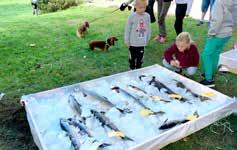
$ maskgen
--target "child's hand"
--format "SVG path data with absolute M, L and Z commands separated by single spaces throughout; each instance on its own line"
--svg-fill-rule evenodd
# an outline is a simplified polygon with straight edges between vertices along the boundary
M 180 63 L 178 60 L 175 60 L 176 64 L 176 67 L 181 68 Z
M 171 60 L 170 63 L 172 66 L 176 66 L 176 61 L 175 60 Z

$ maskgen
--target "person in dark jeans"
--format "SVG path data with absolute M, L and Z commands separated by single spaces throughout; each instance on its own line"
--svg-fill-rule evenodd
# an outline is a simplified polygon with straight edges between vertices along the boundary
M 191 8 L 193 0 L 176 0 L 176 4 L 175 17 L 176 17 L 174 25 L 175 30 L 177 35 L 179 35 L 182 31 L 183 33 L 183 20 L 186 15 L 189 15 Z

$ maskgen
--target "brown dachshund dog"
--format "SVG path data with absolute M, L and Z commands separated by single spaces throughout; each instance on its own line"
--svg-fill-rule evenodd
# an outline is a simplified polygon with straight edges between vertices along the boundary
M 76 31 L 77 36 L 80 38 L 84 37 L 84 33 L 88 30 L 86 29 L 89 28 L 89 22 L 85 21 Z
M 109 38 L 105 41 L 99 40 L 92 41 L 89 43 L 89 47 L 91 50 L 95 50 L 93 49 L 98 48 L 102 50 L 102 51 L 106 51 L 108 50 L 110 46 L 114 46 L 116 40 L 117 41 L 119 40 L 115 37 L 113 36 Z

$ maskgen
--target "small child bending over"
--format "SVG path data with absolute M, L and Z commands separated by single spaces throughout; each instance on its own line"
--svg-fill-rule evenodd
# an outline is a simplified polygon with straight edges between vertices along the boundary
M 173 70 L 176 72 L 181 74 L 183 69 L 186 70 L 186 74 L 183 74 L 189 77 L 193 76 L 196 72 L 199 61 L 199 55 L 198 50 L 196 46 L 193 42 L 189 33 L 187 32 L 181 32 L 176 38 L 176 39 L 175 43 L 170 46 L 164 53 L 163 65 L 168 68 Z
M 151 31 L 150 24 L 150 18 L 149 14 L 145 12 L 147 1 L 145 0 L 135 0 L 134 5 L 135 9 L 136 7 L 136 12 L 132 12 L 128 19 L 125 30 L 125 43 L 129 49 L 129 57 L 130 69 L 136 69 L 141 68 L 143 62 L 144 48 L 147 44 L 150 38 Z

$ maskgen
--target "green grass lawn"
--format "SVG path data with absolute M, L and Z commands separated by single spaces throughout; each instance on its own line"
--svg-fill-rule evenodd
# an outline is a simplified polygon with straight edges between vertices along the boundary
M 117 12 L 105 18 L 91 24 L 90 28 L 84 39 L 77 39 L 75 32 L 77 25 L 86 20 L 90 21 L 95 18 L 111 12 L 115 8 L 102 8 L 90 7 L 83 5 L 59 12 L 41 15 L 37 17 L 32 15 L 31 8 L 29 0 L 0 0 L 0 90 L 6 94 L 4 98 L 0 103 L 0 150 L 6 150 L 21 149 L 19 150 L 37 149 L 34 143 L 29 129 L 24 110 L 19 104 L 20 97 L 23 95 L 51 89 L 79 82 L 126 71 L 128 70 L 128 50 L 124 47 L 123 36 L 124 28 L 129 12 Z M 182 140 L 163 148 L 166 149 L 180 149 L 184 150 L 195 149 L 237 149 L 237 116 L 232 115 L 220 122 L 231 122 L 231 129 L 236 132 L 232 133 L 227 130 L 223 134 L 224 128 L 218 124 L 210 126 L 188 137 L 186 141 Z M 175 37 L 175 32 L 173 28 L 174 17 L 167 17 L 168 43 L 161 45 L 154 41 L 150 42 L 145 51 L 144 67 L 155 64 L 160 64 L 164 49 L 172 42 Z M 223 74 L 217 73 L 216 78 L 217 90 L 229 96 L 237 96 L 237 79 L 235 74 Z M 204 45 L 207 30 L 207 26 L 197 27 L 194 20 L 187 18 L 185 21 L 184 30 L 190 32 L 198 46 L 200 53 Z M 108 52 L 97 51 L 93 52 L 88 49 L 88 41 L 95 39 L 105 39 L 112 35 L 117 36 L 119 40 L 115 47 L 111 48 Z M 227 50 L 231 48 L 237 36 L 237 31 L 224 49 Z M 157 34 L 157 23 L 152 24 L 152 38 Z M 195 77 L 196 82 L 200 80 L 198 73 Z M 29 46 L 33 43 L 37 45 L 34 48 Z M 219 132 L 217 134 L 212 132 L 212 129 Z

